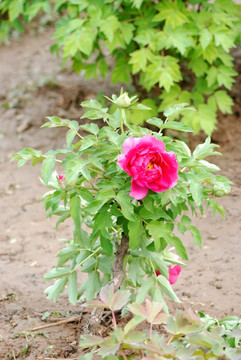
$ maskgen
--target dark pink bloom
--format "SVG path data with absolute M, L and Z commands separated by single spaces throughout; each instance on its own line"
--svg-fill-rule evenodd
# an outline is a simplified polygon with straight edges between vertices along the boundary
M 181 266 L 179 265 L 169 265 L 169 277 L 168 279 L 170 283 L 171 284 L 177 283 L 176 282 L 181 271 Z M 157 270 L 156 273 L 157 276 L 161 275 L 161 274 L 160 270 Z
M 131 196 L 138 200 L 143 198 L 147 195 L 148 189 L 150 189 L 155 192 L 162 192 L 176 185 L 178 177 L 178 164 L 174 152 L 165 152 L 165 144 L 161 141 L 150 135 L 146 135 L 141 138 L 133 138 L 131 137 L 125 140 L 123 146 L 123 154 L 119 155 L 117 164 L 132 177 L 130 196 Z
M 57 177 L 59 182 L 62 184 L 64 184 L 65 175 L 63 174 L 59 174 L 61 175 L 57 175 L 59 176 Z

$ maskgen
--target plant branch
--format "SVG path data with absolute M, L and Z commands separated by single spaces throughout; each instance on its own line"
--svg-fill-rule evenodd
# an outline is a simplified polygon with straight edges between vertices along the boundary
M 123 234 L 120 245 L 118 245 L 116 256 L 113 266 L 113 277 L 114 291 L 117 291 L 120 287 L 124 279 L 123 262 L 124 258 L 127 253 L 129 246 L 129 241 L 128 237 L 124 234 Z

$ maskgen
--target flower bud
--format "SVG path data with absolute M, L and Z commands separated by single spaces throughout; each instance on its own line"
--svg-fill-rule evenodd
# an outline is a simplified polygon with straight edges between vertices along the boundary
M 218 189 L 214 191 L 214 195 L 217 197 L 222 197 L 227 195 L 228 193 L 228 192 L 222 189 Z
M 128 92 L 127 94 L 126 92 L 121 95 L 115 100 L 115 104 L 120 107 L 126 108 L 130 106 L 131 104 L 131 100 L 128 95 Z

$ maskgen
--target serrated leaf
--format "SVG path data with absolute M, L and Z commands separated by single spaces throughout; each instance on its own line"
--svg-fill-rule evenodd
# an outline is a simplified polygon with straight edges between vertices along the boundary
M 191 132 L 193 131 L 191 127 L 183 124 L 179 122 L 173 121 L 169 121 L 165 123 L 161 126 L 161 129 L 169 129 L 185 132 Z M 184 109 L 187 110 L 191 110 L 189 109 Z
M 111 308 L 113 311 L 117 311 L 122 309 L 128 302 L 130 298 L 131 294 L 129 290 L 121 290 L 116 293 L 115 293 Z
M 204 28 L 200 33 L 200 41 L 202 48 L 202 49 L 206 49 L 206 48 L 210 43 L 211 42 L 213 37 L 209 30 Z
M 41 171 L 43 183 L 47 185 L 51 177 L 54 167 L 55 163 L 55 159 L 54 156 L 53 156 L 44 160 L 42 163 Z
M 44 293 L 46 293 L 48 299 L 52 299 L 54 303 L 55 302 L 56 302 L 61 292 L 63 292 L 68 279 L 69 278 L 65 277 L 64 278 L 56 280 L 54 284 L 44 290 Z
M 178 237 L 174 236 L 172 238 L 172 242 L 176 250 L 177 255 L 178 255 L 184 260 L 188 260 L 188 256 L 186 252 L 186 249 L 182 242 Z
M 194 226 L 191 225 L 188 227 L 193 237 L 194 244 L 197 244 L 201 249 L 202 245 L 202 238 L 199 230 Z
M 196 148 L 193 153 L 193 157 L 198 160 L 202 159 L 208 156 L 215 155 L 221 155 L 219 152 L 213 151 L 215 147 L 220 147 L 216 144 L 212 144 L 211 141 L 210 137 L 208 137 L 203 144 L 199 144 Z
M 142 236 L 142 222 L 143 221 L 139 220 L 134 222 L 133 221 L 129 221 L 128 225 L 129 233 L 129 248 L 131 249 L 138 248 L 140 244 Z
M 102 343 L 103 343 L 104 339 L 101 337 L 95 335 L 91 335 L 87 334 L 89 335 L 82 335 L 79 344 L 79 346 L 84 349 L 87 348 L 99 345 Z
M 75 270 L 74 272 L 72 272 L 68 278 L 68 295 L 70 303 L 74 305 L 76 304 L 78 294 L 77 287 L 77 274 Z
M 190 186 L 190 190 L 195 203 L 198 207 L 202 204 L 203 198 L 203 185 L 200 183 L 193 181 L 191 181 Z
M 138 290 L 138 292 L 136 298 L 136 302 L 142 303 L 144 300 L 150 289 L 154 287 L 155 281 L 154 277 L 148 277 L 147 279 L 143 280 L 141 287 Z
M 124 216 L 124 217 L 130 221 L 135 221 L 139 218 L 134 214 L 134 208 L 131 202 L 132 202 L 132 198 L 127 194 L 123 191 L 121 191 L 117 194 L 116 199 L 117 203 L 118 202 L 121 207 L 122 212 Z
M 135 315 L 137 316 L 135 316 L 125 325 L 124 329 L 124 333 L 126 334 L 131 330 L 134 328 L 136 328 L 136 326 L 145 320 L 145 316 Z
M 157 278 L 159 284 L 164 293 L 170 298 L 176 302 L 180 302 L 180 301 L 174 292 L 170 284 L 168 279 L 166 279 L 163 275 L 159 275 Z
M 161 128 L 162 124 L 163 126 L 163 121 L 159 118 L 154 117 L 152 118 L 147 120 L 146 122 L 150 124 L 154 125 L 160 128 Z
M 232 107 L 234 103 L 232 98 L 228 95 L 226 91 L 222 90 L 221 90 L 214 92 L 214 96 L 217 103 L 217 105 L 221 111 L 221 112 L 225 114 L 226 113 L 231 114 L 232 112 Z
M 183 111 L 189 110 L 196 111 L 196 109 L 190 107 L 186 107 L 189 105 L 186 103 L 180 103 L 182 104 L 177 104 L 172 107 L 171 106 L 167 106 L 167 107 L 164 111 L 164 116 L 167 117 L 174 115 Z

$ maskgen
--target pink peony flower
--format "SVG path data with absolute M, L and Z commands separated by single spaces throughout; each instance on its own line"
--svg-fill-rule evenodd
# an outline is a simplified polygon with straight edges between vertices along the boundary
M 178 177 L 178 164 L 174 152 L 165 152 L 165 144 L 161 141 L 150 135 L 146 135 L 141 138 L 133 138 L 131 137 L 125 140 L 123 146 L 123 154 L 119 155 L 117 164 L 132 177 L 130 196 L 131 196 L 138 200 L 144 198 L 147 194 L 149 189 L 155 192 L 162 192 L 176 185 Z
M 169 276 L 168 281 L 169 279 L 170 284 L 175 284 L 181 271 L 181 266 L 179 265 L 169 265 Z M 160 270 L 157 270 L 156 273 L 157 276 L 161 275 L 161 274 Z
M 58 181 L 62 184 L 64 184 L 65 175 L 63 174 L 61 174 L 57 176 Z

